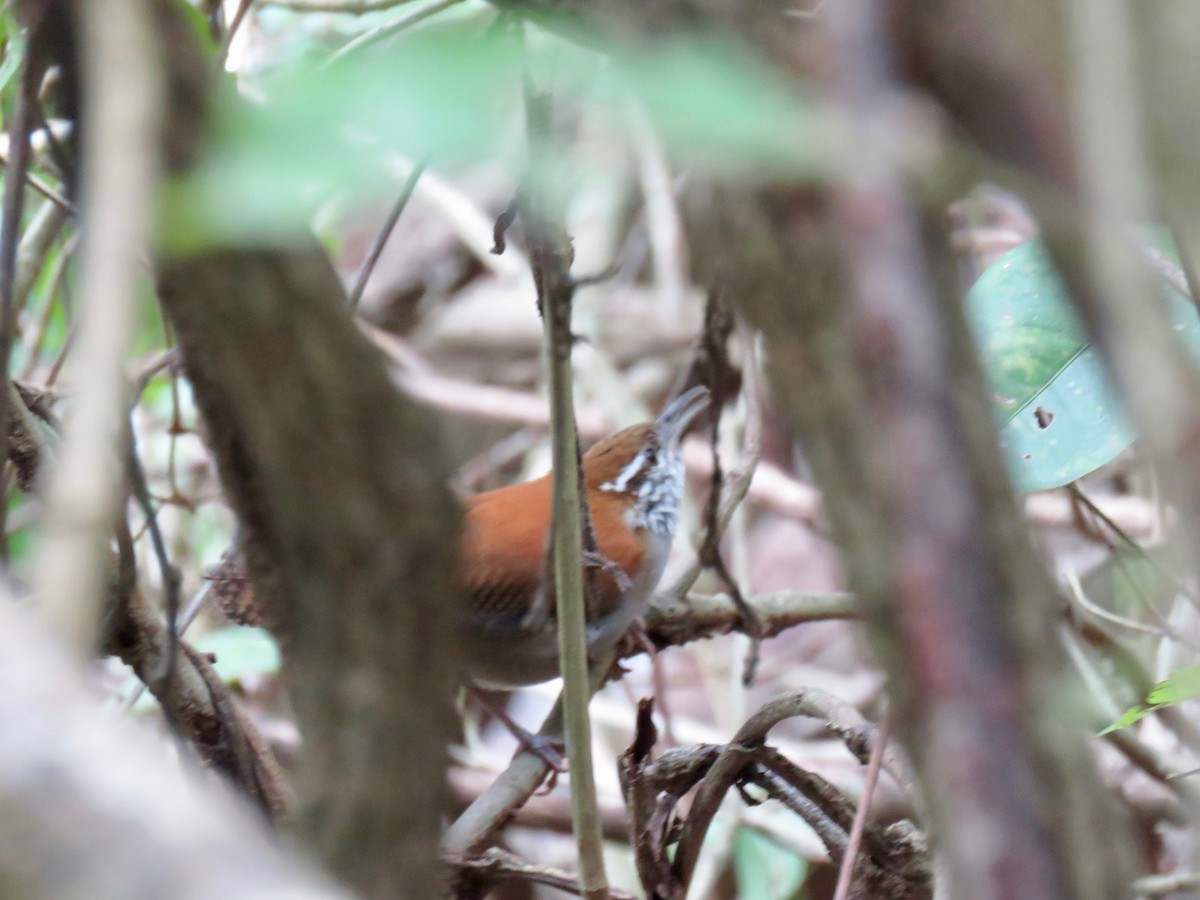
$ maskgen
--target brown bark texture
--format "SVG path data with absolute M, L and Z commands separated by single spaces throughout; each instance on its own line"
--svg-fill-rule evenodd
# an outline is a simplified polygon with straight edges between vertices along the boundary
M 437 852 L 440 817 L 449 799 L 445 776 L 445 746 L 453 734 L 452 687 L 458 668 L 456 632 L 459 608 L 455 574 L 459 512 L 449 490 L 438 420 L 430 412 L 401 396 L 389 380 L 382 358 L 353 325 L 341 284 L 321 248 L 301 236 L 288 248 L 222 248 L 159 259 L 160 298 L 175 331 L 227 496 L 240 521 L 242 548 L 257 594 L 284 634 L 285 664 L 304 741 L 299 788 L 304 836 L 333 870 L 367 896 L 436 897 L 439 887 Z M 187 71 L 189 52 L 168 53 L 172 91 L 167 139 L 194 134 L 204 72 Z M 164 18 L 164 45 L 187 39 L 168 18 Z M 192 158 L 191 148 L 179 144 L 168 151 L 176 166 Z
M 456 657 L 454 566 L 457 514 L 442 467 L 437 426 L 430 415 L 401 399 L 386 376 L 382 361 L 351 324 L 339 282 L 322 253 L 227 250 L 161 262 L 161 297 L 174 325 L 228 496 L 241 521 L 243 549 L 260 598 L 279 620 L 286 641 L 287 665 L 305 741 L 300 789 L 306 831 L 335 870 L 370 896 L 432 896 L 436 891 L 437 814 L 445 806 L 444 749 L 453 725 L 450 702 Z

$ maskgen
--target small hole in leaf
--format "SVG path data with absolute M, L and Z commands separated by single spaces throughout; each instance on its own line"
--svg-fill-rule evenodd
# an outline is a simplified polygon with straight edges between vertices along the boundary
M 1040 406 L 1035 409 L 1034 415 L 1039 428 L 1044 430 L 1054 421 L 1054 413 Z

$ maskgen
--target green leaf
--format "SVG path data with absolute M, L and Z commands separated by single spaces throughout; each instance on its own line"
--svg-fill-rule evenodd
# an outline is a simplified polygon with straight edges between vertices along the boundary
M 381 185 L 395 184 L 397 174 L 387 160 L 429 158 L 444 171 L 525 146 L 521 101 L 523 74 L 528 63 L 552 69 L 557 109 L 581 106 L 608 113 L 623 131 L 630 97 L 639 98 L 660 127 L 666 148 L 683 162 L 763 176 L 783 171 L 809 173 L 825 142 L 815 139 L 815 105 L 785 90 L 775 74 L 721 44 L 676 44 L 602 65 L 595 54 L 535 40 L 526 45 L 486 34 L 478 22 L 459 20 L 405 34 L 384 46 L 364 48 L 323 66 L 305 62 L 279 68 L 260 88 L 265 100 L 249 102 L 228 84 L 218 95 L 205 157 L 194 173 L 168 187 L 162 212 L 163 242 L 168 251 L 187 252 L 228 240 L 260 243 L 289 238 L 304 228 L 320 203 L 339 192 L 348 203 L 377 202 Z
M 1146 615 L 1147 611 L 1164 609 L 1177 592 L 1177 586 L 1167 569 L 1167 554 L 1162 548 L 1136 549 L 1121 545 L 1082 579 L 1082 586 L 1087 597 L 1103 609 L 1121 616 L 1144 622 L 1153 621 Z
M 738 897 L 742 900 L 791 900 L 803 884 L 808 872 L 807 862 L 801 857 L 747 828 L 739 828 L 735 839 L 733 863 L 738 889 Z
M 1105 735 L 1133 724 L 1145 717 L 1156 711 L 1156 707 L 1147 708 L 1139 705 L 1131 708 L 1119 719 L 1114 723 L 1101 731 L 1100 736 Z
M 281 656 L 276 640 L 265 630 L 260 628 L 233 626 L 209 633 L 197 643 L 196 648 L 199 652 L 215 654 L 216 660 L 214 666 L 219 676 L 226 682 L 238 681 L 247 677 L 275 674 L 280 670 Z
M 1154 686 L 1148 694 L 1144 705 L 1139 705 L 1130 709 L 1117 721 L 1100 733 L 1103 735 L 1127 726 L 1154 712 L 1188 700 L 1200 698 L 1200 665 L 1193 665 L 1176 671 L 1170 677 Z
M 6 88 L 19 68 L 23 60 L 25 52 L 25 36 L 18 28 L 12 28 L 7 35 L 7 44 L 5 48 L 3 62 L 0 62 L 0 91 Z
M 206 57 L 214 58 L 220 46 L 214 37 L 208 17 L 197 7 L 186 0 L 176 0 L 176 6 L 196 37 Z
M 364 50 L 329 66 L 295 65 L 277 73 L 265 88 L 267 99 L 259 104 L 246 101 L 227 83 L 218 95 L 207 155 L 196 171 L 167 190 L 164 240 L 174 249 L 190 249 L 215 239 L 263 242 L 301 230 L 319 203 L 336 190 L 347 190 L 360 201 L 377 197 L 380 183 L 392 180 L 379 161 L 391 153 L 411 159 L 432 156 L 448 167 L 478 158 L 506 132 L 506 116 L 516 100 L 520 71 L 516 54 L 506 41 L 483 41 L 462 29 L 415 34 L 385 55 Z
M 1109 382 L 1104 366 L 1070 307 L 1063 284 L 1040 242 L 1029 242 L 1008 252 L 987 269 L 967 294 L 966 313 L 990 381 L 1006 459 L 1018 489 L 1029 491 L 1050 489 L 1069 483 L 1109 462 L 1132 443 L 1135 434 Z M 1178 335 L 1192 351 L 1200 356 L 1200 318 L 1190 302 L 1164 287 L 1163 294 Z
M 1156 685 L 1150 692 L 1147 699 L 1150 705 L 1161 707 L 1173 705 L 1182 701 L 1200 697 L 1200 665 L 1194 665 L 1176 671 L 1167 679 Z
M 733 46 L 710 41 L 667 41 L 653 52 L 617 58 L 617 83 L 623 91 L 641 101 L 671 157 L 683 164 L 718 171 L 752 172 L 758 175 L 794 176 L 819 172 L 827 156 L 814 100 L 791 93 L 784 81 L 757 60 L 737 52 Z M 614 96 L 608 99 L 614 109 L 620 108 L 624 97 Z

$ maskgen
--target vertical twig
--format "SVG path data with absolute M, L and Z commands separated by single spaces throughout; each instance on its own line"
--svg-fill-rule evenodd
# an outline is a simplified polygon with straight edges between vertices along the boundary
M 416 163 L 401 189 L 400 193 L 362 263 L 356 277 L 355 283 L 349 297 L 349 309 L 356 312 L 371 275 L 400 217 L 410 200 L 418 182 L 428 163 L 423 160 Z
M 733 319 L 718 288 L 710 290 L 705 312 L 705 324 L 702 353 L 704 376 L 715 399 L 711 413 L 710 439 L 712 459 L 710 491 L 704 514 L 705 534 L 699 553 L 699 562 L 714 573 L 724 585 L 743 618 L 744 630 L 750 641 L 742 676 L 742 684 L 747 688 L 753 683 L 759 659 L 762 639 L 761 622 L 746 602 L 737 581 L 730 573 L 720 549 L 720 541 L 729 520 L 722 522 L 720 512 L 724 483 L 724 477 L 719 450 L 719 431 L 721 407 L 726 396 L 732 388 L 733 376 L 732 366 L 728 357 L 727 342 L 733 330 Z
M 172 564 L 163 533 L 158 520 L 158 513 L 150 494 L 145 473 L 138 452 L 132 421 L 129 421 L 127 445 L 128 475 L 130 491 L 143 514 L 163 583 L 164 601 L 167 624 L 167 641 L 164 671 L 160 673 L 153 673 L 151 677 L 162 677 L 168 692 L 174 691 L 178 664 L 179 638 L 180 634 L 179 619 L 181 578 L 178 568 Z
M 0 220 L 0 377 L 7 381 L 17 314 L 15 294 L 17 271 L 17 254 L 24 203 L 25 181 L 30 159 L 29 135 L 42 69 L 27 45 L 20 84 L 8 133 L 10 157 L 5 178 L 2 216 Z M 0 560 L 8 559 L 6 482 L 3 463 L 8 457 L 8 429 L 0 427 Z M 0 389 L 0 423 L 7 422 L 9 391 Z
M 839 870 L 838 880 L 833 900 L 847 900 L 851 886 L 855 863 L 861 844 L 868 814 L 881 769 L 884 754 L 890 734 L 890 717 L 886 712 L 880 723 L 875 743 L 870 754 L 862 791 Z
M 216 68 L 220 71 L 224 71 L 232 44 L 252 5 L 255 0 L 240 0 L 232 20 L 221 41 L 216 58 Z
M 83 240 L 81 249 L 79 354 L 73 360 L 80 375 L 70 417 L 66 420 L 62 452 L 51 478 L 46 501 L 45 524 L 35 569 L 36 586 L 48 617 L 75 648 L 81 652 L 95 640 L 96 610 L 107 565 L 107 543 L 120 494 L 121 468 L 118 450 L 125 412 L 123 363 L 134 325 L 138 264 L 136 256 L 142 245 L 159 170 L 161 91 L 160 55 L 148 17 L 150 8 L 140 0 L 90 0 L 80 6 L 84 102 L 90 116 L 83 162 Z
M 566 744 L 571 776 L 572 821 L 579 849 L 580 881 L 584 898 L 605 898 L 608 893 L 602 853 L 603 841 L 594 782 L 588 709 L 591 693 L 588 668 L 583 567 L 582 524 L 584 520 L 572 387 L 571 353 L 573 342 L 571 320 L 574 286 L 569 273 L 573 253 L 569 239 L 562 227 L 561 205 L 556 196 L 557 185 L 551 177 L 553 161 L 546 159 L 545 149 L 551 134 L 551 98 L 527 86 L 525 94 L 531 161 L 526 188 L 520 204 L 525 221 L 538 298 L 545 325 L 551 401 L 553 467 L 553 555 L 561 673 L 564 680 L 563 696 Z

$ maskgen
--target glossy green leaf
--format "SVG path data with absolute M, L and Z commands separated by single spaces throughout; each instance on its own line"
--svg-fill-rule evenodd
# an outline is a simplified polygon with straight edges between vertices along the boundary
M 1104 366 L 1070 307 L 1063 284 L 1040 242 L 1026 243 L 1005 254 L 983 273 L 967 295 L 967 315 L 991 384 L 1004 453 L 1017 487 L 1027 491 L 1051 489 L 1075 480 L 1109 462 L 1132 443 L 1135 434 L 1109 382 Z M 1164 287 L 1164 298 L 1179 335 L 1194 353 L 1200 354 L 1200 318 L 1190 302 Z

